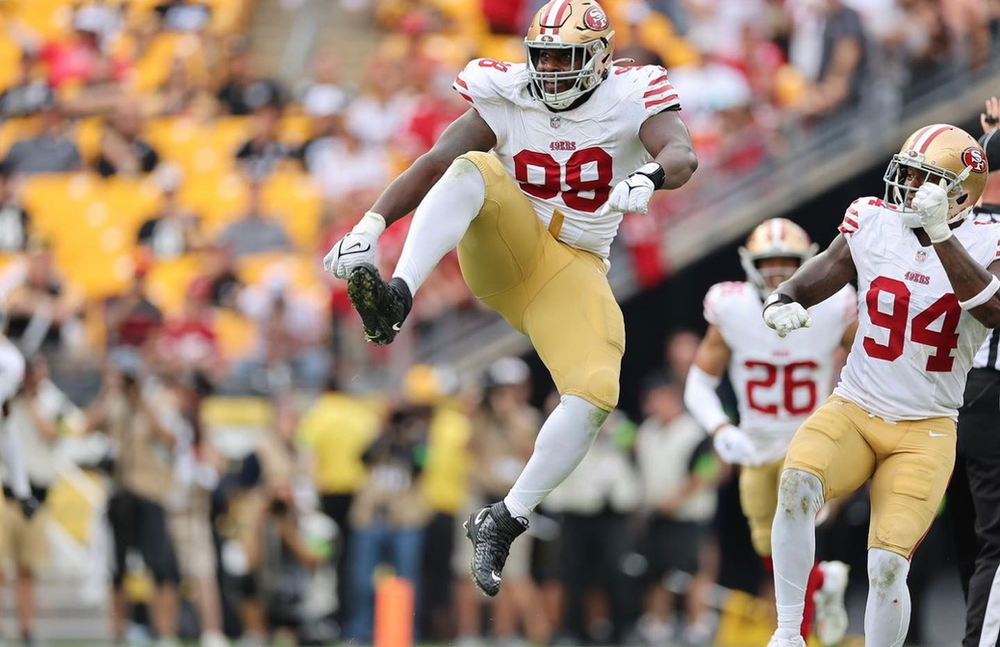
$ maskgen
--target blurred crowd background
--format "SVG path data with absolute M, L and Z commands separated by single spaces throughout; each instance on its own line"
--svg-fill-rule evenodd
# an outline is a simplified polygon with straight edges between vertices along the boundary
M 455 258 L 449 256 L 423 287 L 403 334 L 388 350 L 366 344 L 342 285 L 322 273 L 322 255 L 354 224 L 393 177 L 426 150 L 466 106 L 449 87 L 458 71 L 474 56 L 523 61 L 522 36 L 539 0 L 0 0 L 0 295 L 8 334 L 29 360 L 28 378 L 12 409 L 41 512 L 27 521 L 15 505 L 4 510 L 8 636 L 172 641 L 183 636 L 216 647 L 229 637 L 254 646 L 279 636 L 320 644 L 340 637 L 372 642 L 374 585 L 386 566 L 416 586 L 416 637 L 425 641 L 516 642 L 747 644 L 768 636 L 768 605 L 730 592 L 767 596 L 767 582 L 749 546 L 731 471 L 714 457 L 679 397 L 698 338 L 694 331 L 660 331 L 654 345 L 629 350 L 664 359 L 625 398 L 630 405 L 611 418 L 584 464 L 550 499 L 510 559 L 503 594 L 487 608 L 465 575 L 469 556 L 460 523 L 471 508 L 501 498 L 524 464 L 553 397 L 534 357 L 493 356 L 482 371 L 418 363 L 430 339 L 446 339 L 462 316 L 482 314 L 465 287 Z M 761 177 L 861 114 L 902 114 L 942 78 L 981 75 L 995 65 L 1000 3 L 995 0 L 605 0 L 616 29 L 616 57 L 668 67 L 702 163 L 686 189 L 659 196 L 648 218 L 627 218 L 613 259 L 640 289 L 660 285 L 670 268 L 660 243 L 692 208 L 740 177 Z M 864 494 L 839 508 L 824 526 L 830 556 L 864 564 Z M 380 264 L 392 268 L 407 231 L 403 221 L 381 237 Z M 270 28 L 287 37 L 316 15 L 326 20 L 309 42 L 285 37 L 276 51 Z

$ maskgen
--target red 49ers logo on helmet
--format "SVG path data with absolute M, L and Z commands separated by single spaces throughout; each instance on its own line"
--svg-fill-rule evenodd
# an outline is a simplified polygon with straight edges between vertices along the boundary
M 604 31 L 610 25 L 607 17 L 600 7 L 592 6 L 586 13 L 584 17 L 584 24 L 590 29 L 596 31 Z
M 985 173 L 988 169 L 987 161 L 983 152 L 979 147 L 969 147 L 962 153 L 962 162 L 965 166 L 970 167 L 972 172 L 979 173 Z

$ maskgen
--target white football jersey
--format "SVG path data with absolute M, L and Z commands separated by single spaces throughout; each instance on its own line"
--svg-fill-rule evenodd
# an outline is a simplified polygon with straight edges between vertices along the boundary
M 531 94 L 526 66 L 479 58 L 469 63 L 455 81 L 454 87 L 472 106 L 495 133 L 498 142 L 492 152 L 519 186 L 547 227 L 556 209 L 565 215 L 559 238 L 564 243 L 596 254 L 606 259 L 622 218 L 620 212 L 599 216 L 613 186 L 652 158 L 638 138 L 640 125 L 649 117 L 665 110 L 679 108 L 678 97 L 668 80 L 665 69 L 657 66 L 611 67 L 609 75 L 582 105 L 566 111 L 553 112 Z
M 750 436 L 762 461 L 768 462 L 782 457 L 799 425 L 828 397 L 833 386 L 834 355 L 848 326 L 856 319 L 856 296 L 853 287 L 847 286 L 832 297 L 810 309 L 812 325 L 781 338 L 762 319 L 763 301 L 756 288 L 747 282 L 725 282 L 713 286 L 704 299 L 705 320 L 717 327 L 731 350 L 728 373 L 738 401 L 741 429 Z
M 922 247 L 917 238 L 896 213 L 877 198 L 859 198 L 850 206 L 839 229 L 847 240 L 857 272 L 858 286 L 859 328 L 836 394 L 852 401 L 871 414 L 891 421 L 949 417 L 957 420 L 957 409 L 962 405 L 965 383 L 974 357 L 989 332 L 985 326 L 960 307 L 946 273 L 932 247 Z M 1000 225 L 967 220 L 953 232 L 975 261 L 985 267 L 1000 257 Z

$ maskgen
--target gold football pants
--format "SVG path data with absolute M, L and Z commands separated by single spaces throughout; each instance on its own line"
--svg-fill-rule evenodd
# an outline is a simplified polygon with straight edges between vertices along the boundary
M 624 320 L 607 280 L 605 262 L 594 254 L 568 246 L 557 239 L 563 216 L 557 212 L 547 230 L 521 190 L 495 157 L 489 153 L 473 152 L 460 156 L 479 168 L 485 183 L 485 199 L 483 207 L 468 229 L 458 248 L 460 265 L 469 288 L 481 301 L 502 315 L 510 325 L 527 336 L 550 372 L 560 394 L 578 396 L 607 411 L 613 410 L 618 401 L 621 358 L 624 352 Z
M 849 400 L 832 395 L 829 400 L 804 422 L 794 437 L 787 453 L 784 469 L 796 469 L 815 475 L 823 484 L 825 500 L 851 493 L 871 478 L 871 515 L 868 543 L 869 548 L 880 548 L 909 558 L 929 528 L 938 511 L 954 465 L 956 441 L 956 424 L 949 417 L 911 421 L 889 422 L 866 412 Z

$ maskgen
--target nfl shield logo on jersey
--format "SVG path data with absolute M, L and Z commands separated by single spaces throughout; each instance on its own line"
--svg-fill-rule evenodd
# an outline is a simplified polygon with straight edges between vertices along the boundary
M 918 262 L 924 262 L 927 257 L 927 252 L 922 249 L 916 251 L 915 260 Z
M 561 121 L 560 117 L 556 116 L 554 116 L 550 118 L 550 126 L 553 128 L 559 128 L 561 125 Z

